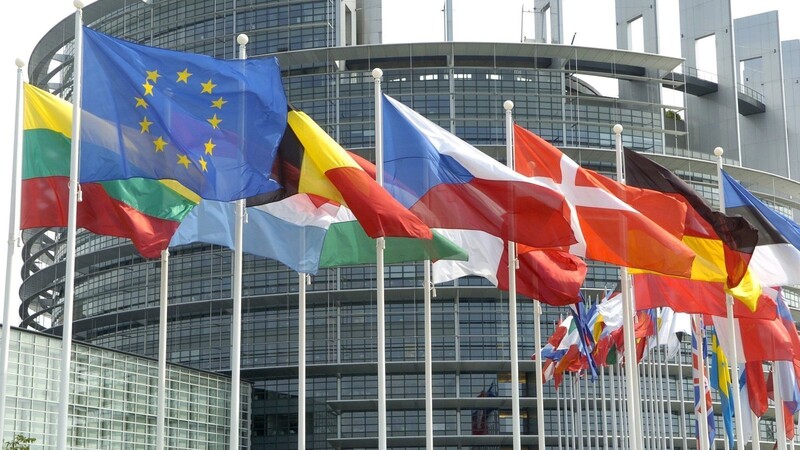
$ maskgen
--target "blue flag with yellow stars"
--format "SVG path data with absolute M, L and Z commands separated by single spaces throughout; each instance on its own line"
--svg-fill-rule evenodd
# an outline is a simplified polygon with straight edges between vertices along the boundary
M 276 58 L 221 60 L 206 56 L 137 45 L 84 27 L 83 84 L 81 127 L 81 183 L 135 178 L 170 179 L 176 180 L 203 198 L 224 201 L 244 198 L 278 189 L 279 185 L 269 177 L 287 121 L 287 103 Z

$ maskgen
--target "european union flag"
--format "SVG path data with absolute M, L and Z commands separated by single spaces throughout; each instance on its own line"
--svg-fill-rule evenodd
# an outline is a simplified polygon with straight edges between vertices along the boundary
M 244 198 L 274 190 L 280 186 L 269 177 L 277 149 L 287 122 L 287 103 L 276 58 L 219 60 L 207 56 L 173 51 L 135 44 L 84 28 L 84 47 L 81 140 L 81 182 L 89 182 L 134 178 L 175 179 L 203 198 L 224 201 Z

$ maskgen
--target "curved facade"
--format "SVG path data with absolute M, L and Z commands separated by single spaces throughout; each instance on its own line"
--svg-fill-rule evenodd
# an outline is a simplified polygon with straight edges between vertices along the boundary
M 505 157 L 502 101 L 513 99 L 515 121 L 557 145 L 582 165 L 609 174 L 614 172 L 612 124 L 624 125 L 624 145 L 650 154 L 692 183 L 708 199 L 716 198 L 716 168 L 709 150 L 691 148 L 691 110 L 663 104 L 660 95 L 641 95 L 668 86 L 694 98 L 690 83 L 672 76 L 682 60 L 646 53 L 544 44 L 471 43 L 381 44 L 374 14 L 380 14 L 380 0 L 256 1 L 225 0 L 133 2 L 118 0 L 101 0 L 85 9 L 85 22 L 94 29 L 146 44 L 231 58 L 236 54 L 235 36 L 243 31 L 250 36 L 249 57 L 278 54 L 287 96 L 347 148 L 371 158 L 374 148 L 373 67 L 384 69 L 383 90 L 498 159 Z M 479 278 L 468 277 L 438 288 L 433 304 L 433 382 L 435 447 L 444 449 L 503 448 L 511 445 L 510 375 L 507 296 Z M 307 448 L 367 448 L 377 446 L 377 385 L 375 267 L 360 266 L 323 270 L 310 279 L 307 316 Z M 242 378 L 253 383 L 250 440 L 254 449 L 297 447 L 297 275 L 277 262 L 246 255 L 243 273 Z M 142 259 L 127 241 L 83 232 L 78 237 L 74 330 L 77 337 L 97 345 L 152 357 L 157 355 L 160 261 Z M 226 373 L 230 368 L 231 252 L 221 247 L 197 244 L 171 249 L 168 354 L 170 362 Z M 615 422 L 617 404 L 602 401 L 624 385 L 618 373 L 605 375 L 603 384 L 576 377 L 557 392 L 550 383 L 545 385 L 545 417 L 536 418 L 535 368 L 528 358 L 534 351 L 532 303 L 522 300 L 518 305 L 521 398 L 523 446 L 536 447 L 537 419 L 546 422 L 548 448 L 602 448 L 624 434 Z M 389 445 L 394 448 L 424 448 L 424 398 L 422 268 L 417 263 L 387 266 L 386 337 Z M 678 362 L 643 364 L 645 438 L 679 448 L 694 445 L 694 418 L 690 388 L 691 361 L 687 342 Z M 21 311 L 24 325 L 60 334 L 66 232 L 54 230 L 26 230 Z M 71 90 L 72 18 L 68 18 L 45 36 L 35 50 L 29 65 L 30 82 L 68 97 Z M 790 179 L 743 167 L 730 167 L 731 173 L 789 215 L 799 207 L 800 185 Z M 618 284 L 618 269 L 598 263 L 591 264 L 585 287 L 590 299 Z M 583 75 L 604 76 L 620 84 L 620 97 L 601 97 Z M 549 336 L 564 310 L 544 308 L 542 335 Z M 762 440 L 774 436 L 774 421 L 763 420 Z M 477 397 L 495 383 L 497 398 Z M 475 426 L 474 412 L 483 413 L 485 428 Z M 743 160 L 734 152 L 730 164 Z

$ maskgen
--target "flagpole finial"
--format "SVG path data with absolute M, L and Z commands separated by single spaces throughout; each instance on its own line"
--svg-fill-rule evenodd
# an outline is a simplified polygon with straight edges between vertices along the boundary
M 373 78 L 378 79 L 382 78 L 383 72 L 380 68 L 376 68 L 371 71 Z
M 25 66 L 25 62 L 20 58 L 16 58 L 15 63 L 17 67 L 21 69 L 22 68 Z
M 509 111 L 513 109 L 514 108 L 514 104 L 513 101 L 509 100 L 505 100 L 503 104 L 503 108 L 507 111 Z
M 80 0 L 74 0 L 73 3 L 73 4 L 75 8 L 80 10 L 84 8 L 84 2 Z
M 246 34 L 242 33 L 237 36 L 237 43 L 240 45 L 247 45 L 248 41 L 249 43 L 249 38 Z
M 722 147 L 718 147 L 714 148 L 713 152 L 716 157 L 720 157 L 723 155 L 724 151 Z
M 622 133 L 623 129 L 623 126 L 620 124 L 615 124 L 613 127 L 613 132 L 618 135 Z

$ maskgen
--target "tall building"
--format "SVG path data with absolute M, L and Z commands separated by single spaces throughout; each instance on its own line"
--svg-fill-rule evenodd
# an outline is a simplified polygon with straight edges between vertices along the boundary
M 681 0 L 682 59 L 658 54 L 657 19 L 651 0 L 617 0 L 617 50 L 563 45 L 561 0 L 534 0 L 538 36 L 533 43 L 448 42 L 383 45 L 381 0 L 201 0 L 190 2 L 175 0 L 100 0 L 84 9 L 85 23 L 92 28 L 139 43 L 226 58 L 237 56 L 236 35 L 249 34 L 248 57 L 278 56 L 287 97 L 294 106 L 305 111 L 346 148 L 374 157 L 373 67 L 384 70 L 383 91 L 496 158 L 505 160 L 503 101 L 513 99 L 515 121 L 557 145 L 583 166 L 608 174 L 614 173 L 614 123 L 624 125 L 623 145 L 647 154 L 684 178 L 712 203 L 717 196 L 716 168 L 711 149 L 723 146 L 729 171 L 770 204 L 795 218 L 800 194 L 799 100 L 800 42 L 780 42 L 774 12 L 732 21 L 728 1 Z M 445 449 L 507 448 L 511 445 L 509 310 L 508 296 L 480 278 L 468 277 L 438 288 L 433 304 L 433 382 L 435 447 Z M 310 279 L 307 317 L 307 446 L 314 449 L 376 447 L 378 435 L 375 270 L 372 265 L 322 270 Z M 242 328 L 242 378 L 253 384 L 250 439 L 253 449 L 294 448 L 297 442 L 297 274 L 274 261 L 245 255 Z M 160 262 L 141 258 L 128 241 L 81 232 L 78 239 L 74 330 L 77 340 L 150 357 L 157 355 Z M 171 249 L 168 361 L 222 373 L 230 372 L 231 251 L 211 245 L 197 244 Z M 558 391 L 549 383 L 540 394 L 535 391 L 533 304 L 523 299 L 518 304 L 522 445 L 536 448 L 537 421 L 545 421 L 548 448 L 606 448 L 626 436 L 617 420 L 622 381 L 619 368 L 600 383 L 574 377 Z M 424 399 L 422 269 L 420 264 L 397 264 L 386 268 L 388 443 L 391 448 L 424 448 Z M 642 366 L 644 439 L 681 449 L 695 445 L 689 343 L 685 343 L 678 361 Z M 21 316 L 24 326 L 60 335 L 66 232 L 56 229 L 25 231 Z M 72 86 L 73 20 L 68 17 L 42 37 L 28 64 L 30 82 L 69 98 Z M 591 262 L 584 290 L 591 299 L 617 286 L 618 268 Z M 696 68 L 698 46 L 716 47 L 716 70 L 708 74 Z M 565 309 L 544 308 L 543 335 L 548 336 Z M 605 96 L 592 84 L 599 76 L 618 86 L 617 96 Z M 775 440 L 775 421 L 761 420 L 761 441 Z M 682 100 L 665 105 L 664 88 L 680 92 Z M 536 396 L 545 398 L 545 416 L 536 417 Z M 788 296 L 794 307 L 800 306 L 797 296 Z

